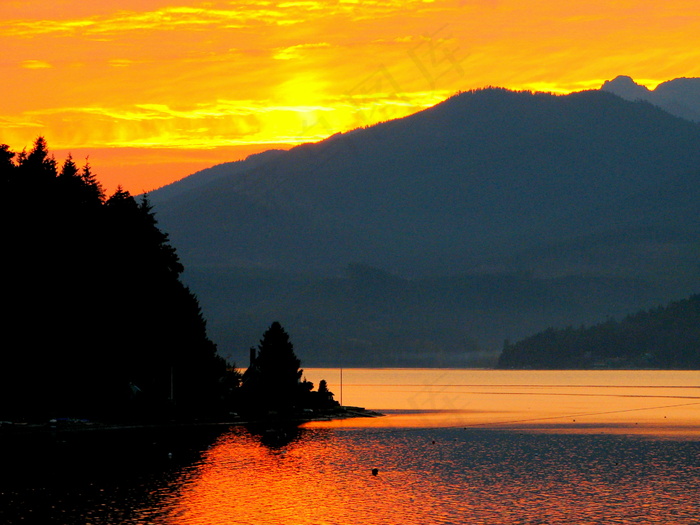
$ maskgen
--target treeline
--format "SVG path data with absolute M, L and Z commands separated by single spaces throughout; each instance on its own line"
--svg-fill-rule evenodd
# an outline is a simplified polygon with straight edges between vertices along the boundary
M 0 196 L 2 200 L 3 286 L 2 342 L 0 353 L 0 420 L 37 420 L 50 417 L 94 417 L 124 419 L 184 416 L 199 417 L 226 409 L 227 398 L 237 384 L 240 375 L 217 354 L 215 344 L 207 337 L 206 325 L 195 295 L 179 280 L 183 267 L 166 234 L 160 231 L 147 197 L 138 201 L 121 188 L 108 198 L 86 162 L 80 169 L 69 155 L 61 165 L 49 153 L 45 139 L 38 138 L 29 152 L 14 153 L 7 145 L 0 145 Z
M 633 314 L 618 322 L 613 319 L 591 327 L 557 329 L 551 328 L 513 344 L 506 342 L 498 363 L 499 368 L 561 369 L 622 368 L 700 369 L 700 295 L 694 295 L 686 299 L 671 303 L 666 306 Z

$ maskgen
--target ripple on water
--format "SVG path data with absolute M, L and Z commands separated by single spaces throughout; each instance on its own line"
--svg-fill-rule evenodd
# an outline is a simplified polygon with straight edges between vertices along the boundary
M 667 523 L 670 515 L 675 523 L 695 523 L 697 513 L 695 503 L 700 490 L 700 444 L 695 442 L 655 441 L 612 436 L 530 434 L 462 429 L 394 429 L 376 430 L 302 429 L 291 443 L 271 448 L 243 429 L 232 429 L 207 451 L 200 462 L 185 469 L 166 490 L 161 489 L 159 511 L 142 510 L 143 523 L 176 525 L 271 524 L 339 524 L 582 523 Z

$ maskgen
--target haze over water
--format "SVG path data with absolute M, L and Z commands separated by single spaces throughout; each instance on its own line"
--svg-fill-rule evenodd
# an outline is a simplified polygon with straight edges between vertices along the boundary
M 149 435 L 148 441 L 130 439 L 63 435 L 50 447 L 62 460 L 49 462 L 46 469 L 30 460 L 42 457 L 39 449 L 23 454 L 22 481 L 13 483 L 5 470 L 0 487 L 0 523 L 211 525 L 236 524 L 354 524 L 697 523 L 700 488 L 700 398 L 697 372 L 617 371 L 343 370 L 343 404 L 385 410 L 386 417 L 310 423 L 273 429 L 237 426 L 185 438 L 174 433 Z M 340 370 L 309 370 L 305 377 L 315 382 L 324 377 L 340 399 Z

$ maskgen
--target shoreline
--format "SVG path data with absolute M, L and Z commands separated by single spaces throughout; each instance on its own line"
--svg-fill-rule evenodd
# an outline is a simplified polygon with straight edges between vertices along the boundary
M 300 425 L 307 422 L 318 421 L 327 421 L 358 418 L 368 418 L 383 417 L 384 414 L 360 407 L 348 406 L 343 406 L 332 409 L 328 409 L 292 415 L 288 417 L 243 418 L 236 416 L 230 419 L 220 420 L 191 420 L 144 423 L 130 423 L 126 422 L 114 423 L 73 419 L 57 420 L 44 423 L 26 423 L 4 422 L 0 423 L 0 437 L 25 435 L 39 433 L 65 433 L 128 430 L 160 430 L 205 427 L 218 427 L 256 425 Z

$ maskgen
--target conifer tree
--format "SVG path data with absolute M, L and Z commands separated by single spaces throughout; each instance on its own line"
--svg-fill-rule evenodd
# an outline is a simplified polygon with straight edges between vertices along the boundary
M 40 419 L 54 416 L 123 417 L 133 418 L 135 414 L 152 419 L 161 415 L 203 415 L 219 405 L 219 381 L 227 374 L 225 361 L 217 355 L 214 343 L 206 335 L 206 324 L 195 296 L 180 280 L 183 267 L 166 234 L 158 228 L 154 213 L 146 198 L 140 204 L 121 187 L 107 200 L 88 163 L 80 170 L 69 154 L 59 170 L 42 137 L 37 138 L 31 151 L 16 155 L 5 145 L 0 146 L 0 179 L 3 210 L 2 232 L 7 256 L 2 258 L 3 297 L 3 343 L 0 347 L 0 419 Z
M 273 322 L 263 335 L 259 343 L 256 355 L 250 367 L 243 376 L 247 404 L 252 408 L 259 411 L 289 411 L 299 402 L 304 391 L 308 392 L 308 383 L 304 384 L 301 379 L 303 372 L 299 358 L 295 354 L 293 345 L 289 336 L 279 322 Z

